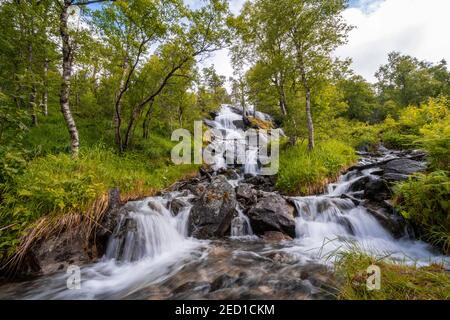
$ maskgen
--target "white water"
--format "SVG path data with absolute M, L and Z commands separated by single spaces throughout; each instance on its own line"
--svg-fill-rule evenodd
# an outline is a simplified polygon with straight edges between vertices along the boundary
M 344 193 L 348 193 L 350 185 L 358 180 L 370 175 L 377 169 L 368 169 L 361 172 L 352 171 L 340 177 L 338 183 L 329 185 L 327 194 L 315 196 L 293 198 L 298 214 L 296 221 L 296 235 L 295 246 L 288 250 L 299 253 L 306 253 L 311 258 L 325 261 L 340 250 L 360 250 L 378 256 L 383 256 L 393 260 L 424 265 L 434 262 L 448 262 L 447 258 L 433 251 L 429 245 L 421 241 L 410 240 L 409 236 L 406 230 L 403 238 L 395 239 L 363 205 L 355 205 L 351 199 L 340 198 Z
M 245 215 L 243 213 L 241 209 L 237 207 L 238 216 L 237 216 L 232 220 L 231 225 L 231 236 L 232 238 L 236 238 L 248 236 L 253 236 L 253 232 L 251 226 L 249 218 Z
M 187 237 L 187 226 L 188 218 L 191 207 L 188 203 L 189 197 L 181 197 L 187 204 L 176 216 L 167 208 L 170 200 L 180 195 L 177 191 L 162 197 L 154 197 L 127 203 L 127 214 L 119 217 L 119 222 L 109 241 L 105 257 L 98 263 L 82 268 L 81 289 L 75 290 L 67 290 L 65 283 L 68 277 L 65 273 L 53 278 L 38 290 L 32 290 L 24 297 L 28 299 L 85 299 L 122 298 L 150 285 L 163 281 L 180 270 L 186 262 L 200 257 L 207 242 Z

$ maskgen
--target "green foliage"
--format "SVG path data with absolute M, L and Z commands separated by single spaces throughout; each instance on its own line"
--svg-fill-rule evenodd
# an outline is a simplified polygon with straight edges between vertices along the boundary
M 402 215 L 413 223 L 422 233 L 422 237 L 440 247 L 448 253 L 450 247 L 450 181 L 449 172 L 441 171 L 436 171 L 427 175 L 423 174 L 419 174 L 396 186 L 396 194 L 395 199 Z
M 354 151 L 351 147 L 341 142 L 334 140 L 319 142 L 317 146 L 312 152 L 308 152 L 307 143 L 298 143 L 294 146 L 280 151 L 280 168 L 278 174 L 276 185 L 279 190 L 285 192 L 292 194 L 308 194 L 319 191 L 326 183 L 327 179 L 336 177 L 343 168 L 352 164 L 356 159 Z
M 385 258 L 381 258 L 370 256 L 359 251 L 348 251 L 339 253 L 335 266 L 336 274 L 339 285 L 339 292 L 338 299 L 347 300 L 448 300 L 450 297 L 450 278 L 445 270 L 444 266 L 435 264 L 425 267 L 420 267 L 399 263 L 395 263 Z M 381 271 L 381 289 L 369 291 L 367 287 L 367 268 L 372 265 L 377 265 Z
M 416 106 L 427 101 L 431 97 L 436 98 L 440 96 L 450 98 L 450 73 L 447 69 L 447 64 L 445 60 L 435 65 L 424 61 L 420 61 L 413 57 L 395 52 L 391 52 L 388 57 L 388 63 L 380 67 L 376 75 L 378 79 L 377 86 L 380 92 L 380 100 L 382 105 L 390 101 L 390 104 L 398 107 L 386 113 L 395 117 L 402 108 L 412 105 Z
M 450 126 L 450 110 L 449 112 L 450 103 L 447 98 L 442 97 L 435 99 L 431 99 L 417 107 L 413 106 L 408 107 L 401 111 L 398 120 L 388 117 L 382 125 L 382 139 L 387 147 L 396 148 L 422 148 L 437 156 L 442 158 L 442 162 L 445 163 L 445 149 L 448 144 L 449 135 L 448 131 Z M 440 168 L 446 170 L 446 166 Z

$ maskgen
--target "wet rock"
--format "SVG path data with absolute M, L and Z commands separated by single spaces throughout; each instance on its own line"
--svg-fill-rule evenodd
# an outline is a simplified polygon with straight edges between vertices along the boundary
M 349 191 L 352 192 L 360 191 L 365 189 L 367 183 L 369 183 L 371 179 L 370 178 L 369 176 L 364 176 L 354 182 L 349 186 Z
M 395 238 L 399 238 L 403 237 L 408 234 L 408 229 L 410 228 L 406 220 L 393 208 L 386 205 L 381 205 L 375 202 L 365 201 L 364 205 L 369 213 L 377 219 L 383 227 L 387 229 Z
M 222 168 L 218 170 L 217 174 L 219 175 L 223 175 L 227 178 L 231 180 L 236 180 L 240 178 L 239 174 L 236 171 L 236 170 L 229 168 Z
M 234 126 L 238 129 L 245 130 L 247 129 L 247 125 L 245 121 L 243 120 L 234 120 L 233 122 Z
M 426 170 L 426 165 L 422 162 L 405 158 L 400 159 L 395 159 L 388 162 L 383 165 L 382 168 L 385 172 L 384 177 L 386 177 L 386 174 L 395 174 L 399 176 L 397 177 L 407 176 L 417 172 L 420 172 Z
M 264 233 L 262 237 L 265 241 L 270 242 L 293 241 L 292 240 L 294 239 L 289 236 L 281 232 L 273 231 L 268 231 Z
M 247 214 L 250 219 L 252 229 L 257 235 L 261 235 L 268 231 L 277 231 L 288 235 L 291 237 L 295 237 L 295 232 L 294 207 L 287 202 L 283 197 L 275 193 L 262 193 L 263 197 L 260 198 L 255 206 L 250 209 Z
M 374 201 L 383 201 L 391 198 L 392 194 L 387 182 L 385 180 L 381 179 L 374 179 L 367 183 L 365 187 L 364 194 L 364 198 Z
M 216 111 L 211 111 L 209 114 L 209 116 L 213 119 L 215 119 L 218 115 L 219 113 Z
M 169 208 L 173 213 L 174 215 L 178 215 L 182 209 L 188 205 L 184 200 L 178 198 L 174 198 L 170 203 L 170 207 Z
M 206 189 L 199 199 L 195 201 L 189 217 L 189 234 L 194 237 L 202 239 L 206 239 L 216 237 L 222 237 L 228 232 L 232 220 L 235 214 L 237 202 L 235 192 L 232 186 L 222 174 L 212 179 L 211 184 L 206 187 Z
M 202 195 L 205 191 L 206 190 L 209 183 L 205 181 L 205 182 L 194 184 L 190 184 L 186 186 L 187 191 L 188 190 L 194 195 L 198 197 Z
M 242 183 L 236 188 L 236 192 L 237 198 L 239 201 L 245 205 L 251 205 L 257 202 L 257 191 L 249 184 Z
M 251 184 L 257 189 L 259 190 L 272 191 L 274 190 L 275 180 L 275 176 L 255 176 L 246 174 L 244 177 L 245 178 L 244 183 Z

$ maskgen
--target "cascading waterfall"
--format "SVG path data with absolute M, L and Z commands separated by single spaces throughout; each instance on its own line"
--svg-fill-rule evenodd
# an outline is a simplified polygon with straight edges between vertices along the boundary
M 328 185 L 328 193 L 323 195 L 293 198 L 298 214 L 296 221 L 296 247 L 289 249 L 309 253 L 313 258 L 321 260 L 326 259 L 337 250 L 356 249 L 377 255 L 385 255 L 395 260 L 421 264 L 427 264 L 431 261 L 442 262 L 444 257 L 430 251 L 430 246 L 423 242 L 411 240 L 406 229 L 403 239 L 395 239 L 381 224 L 373 215 L 369 214 L 364 206 L 355 204 L 352 200 L 340 197 L 349 192 L 349 187 L 358 180 L 370 176 L 375 169 L 368 169 L 360 172 L 355 170 L 341 176 L 337 183 Z
M 373 178 L 374 169 L 354 170 L 342 176 L 337 182 L 328 186 L 328 192 L 322 195 L 292 198 L 298 215 L 296 219 L 296 238 L 292 241 L 284 241 L 272 246 L 260 241 L 253 233 L 249 219 L 238 205 L 236 216 L 231 220 L 230 237 L 233 241 L 222 240 L 221 245 L 226 247 L 219 249 L 209 241 L 202 241 L 188 237 L 188 219 L 192 205 L 190 201 L 195 196 L 173 191 L 162 196 L 127 203 L 121 210 L 117 225 L 108 243 L 105 256 L 99 262 L 82 268 L 82 285 L 80 290 L 67 290 L 65 273 L 39 279 L 19 297 L 29 299 L 114 299 L 134 297 L 161 297 L 157 285 L 164 284 L 169 293 L 161 289 L 164 297 L 172 297 L 169 288 L 183 278 L 202 279 L 215 276 L 228 268 L 234 272 L 237 265 L 242 264 L 239 275 L 251 267 L 254 274 L 262 274 L 263 279 L 241 280 L 247 293 L 256 288 L 267 288 L 268 283 L 278 290 L 281 282 L 286 289 L 285 297 L 292 298 L 290 287 L 300 281 L 304 289 L 315 295 L 319 291 L 307 280 L 299 280 L 296 268 L 327 265 L 329 255 L 354 244 L 366 252 L 387 254 L 393 259 L 413 261 L 425 264 L 433 261 L 442 262 L 443 257 L 430 251 L 429 246 L 421 241 L 412 241 L 406 236 L 402 239 L 395 239 L 369 211 L 364 205 L 342 196 L 349 193 L 358 198 L 358 192 L 351 193 L 350 187 L 360 179 Z M 222 138 L 214 137 L 211 146 L 222 151 L 215 155 L 214 170 L 230 167 L 241 168 L 240 176 L 227 181 L 236 188 L 246 175 L 259 175 L 258 148 L 249 148 L 246 133 L 242 128 L 243 116 L 230 106 L 223 106 L 214 121 L 209 121 L 207 125 L 222 132 Z M 280 257 L 283 252 L 296 259 L 294 264 L 288 263 L 286 268 L 280 270 L 266 255 Z M 228 165 L 223 151 L 237 151 L 237 157 L 243 159 L 242 163 Z M 202 285 L 188 289 L 188 298 L 195 297 Z M 262 120 L 270 120 L 269 116 L 257 111 L 255 116 Z M 266 143 L 271 139 L 266 135 L 259 135 L 260 143 Z M 172 207 L 173 200 L 183 204 L 175 211 Z M 361 164 L 368 164 L 372 161 L 369 157 L 361 160 Z
M 241 209 L 237 208 L 238 215 L 234 218 L 233 219 L 231 223 L 231 237 L 236 238 L 248 236 L 252 236 L 254 234 L 253 233 L 249 219 L 246 215 L 244 215 Z

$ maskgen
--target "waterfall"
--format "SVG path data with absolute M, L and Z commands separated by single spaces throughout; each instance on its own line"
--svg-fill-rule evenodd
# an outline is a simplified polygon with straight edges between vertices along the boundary
M 349 187 L 360 179 L 370 176 L 374 169 L 360 171 L 352 171 L 340 177 L 337 183 L 328 185 L 328 193 L 316 196 L 300 197 L 291 198 L 295 204 L 298 215 L 296 219 L 296 246 L 292 250 L 304 253 L 308 252 L 313 258 L 323 261 L 328 259 L 330 255 L 342 250 L 358 249 L 372 254 L 388 256 L 392 259 L 413 263 L 426 264 L 430 262 L 430 257 L 434 257 L 437 262 L 442 262 L 442 257 L 431 252 L 429 245 L 423 242 L 411 240 L 406 233 L 402 239 L 395 239 L 387 229 L 362 205 L 356 205 L 352 200 L 340 197 L 345 193 L 349 193 Z
M 253 235 L 253 233 L 249 219 L 246 215 L 244 215 L 241 209 L 237 208 L 238 215 L 234 218 L 233 219 L 231 223 L 231 237 L 238 238 L 240 237 L 251 236 Z
M 411 240 L 406 236 L 398 240 L 371 214 L 360 197 L 362 192 L 352 192 L 352 185 L 363 179 L 376 179 L 375 168 L 364 170 L 353 170 L 341 176 L 337 182 L 328 185 L 328 192 L 321 195 L 290 198 L 296 207 L 295 229 L 296 239 L 271 244 L 263 241 L 253 234 L 250 220 L 238 205 L 230 227 L 230 238 L 208 241 L 197 240 L 188 236 L 188 222 L 194 196 L 191 192 L 168 192 L 161 196 L 128 202 L 120 211 L 115 229 L 109 239 L 104 257 L 98 262 L 81 268 L 81 290 L 67 290 L 67 274 L 63 272 L 37 280 L 19 294 L 22 299 L 106 299 L 164 297 L 175 298 L 178 290 L 189 293 L 186 297 L 195 299 L 200 289 L 214 284 L 212 280 L 227 273 L 244 275 L 236 283 L 242 283 L 240 289 L 232 292 L 246 293 L 246 299 L 263 287 L 266 292 L 278 292 L 284 286 L 288 292 L 285 297 L 292 298 L 298 285 L 305 285 L 313 292 L 321 292 L 307 280 L 299 280 L 299 271 L 305 265 L 313 269 L 318 266 L 326 268 L 330 262 L 329 257 L 337 252 L 357 247 L 365 252 L 388 256 L 392 259 L 423 265 L 434 261 L 439 262 L 447 259 L 431 251 L 427 243 Z M 235 188 L 249 175 L 259 175 L 261 167 L 258 158 L 259 149 L 249 145 L 242 116 L 236 108 L 223 105 L 216 118 L 207 124 L 222 134 L 214 137 L 210 145 L 221 152 L 214 155 L 214 170 L 230 167 L 241 171 L 227 181 Z M 270 136 L 262 134 L 258 138 L 260 145 L 270 142 Z M 227 152 L 236 151 L 234 162 L 226 161 Z M 270 121 L 270 116 L 256 111 L 256 117 Z M 374 160 L 369 157 L 361 159 L 361 164 L 371 164 Z M 191 287 L 183 285 L 198 281 L 200 285 Z M 386 154 L 382 159 L 389 159 L 396 155 Z M 317 283 L 322 281 L 322 272 Z M 177 209 L 172 208 L 175 200 Z

